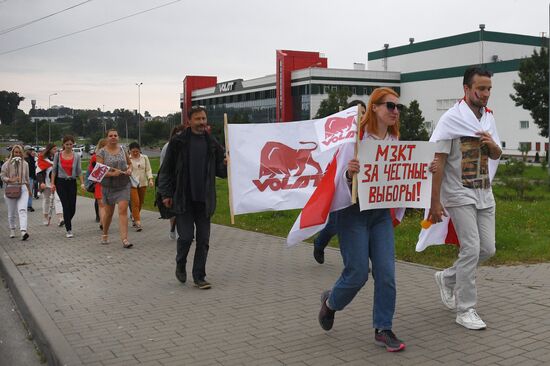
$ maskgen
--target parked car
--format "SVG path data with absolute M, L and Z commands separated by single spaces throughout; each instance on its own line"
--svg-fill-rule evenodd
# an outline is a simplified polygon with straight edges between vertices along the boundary
M 84 149 L 80 147 L 75 147 L 74 149 L 73 147 L 73 152 L 77 154 L 81 157 L 82 157 Z

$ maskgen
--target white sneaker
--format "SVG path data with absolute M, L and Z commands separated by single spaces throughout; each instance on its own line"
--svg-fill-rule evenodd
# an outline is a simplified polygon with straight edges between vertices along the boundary
M 461 325 L 468 329 L 476 330 L 486 329 L 486 325 L 482 320 L 477 313 L 475 309 L 470 309 L 467 311 L 462 313 L 458 313 L 456 319 L 456 323 Z
M 73 231 L 67 231 L 66 236 L 68 238 L 73 238 L 74 236 L 75 235 L 71 232 Z
M 175 231 L 170 231 L 169 234 L 169 239 L 172 240 L 176 240 L 176 235 Z
M 10 238 L 15 238 L 15 229 L 10 229 Z
M 448 308 L 452 310 L 456 309 L 456 303 L 454 294 L 452 289 L 445 285 L 443 277 L 443 271 L 439 271 L 434 274 L 435 281 L 439 288 L 440 292 L 441 299 L 444 305 Z
M 47 219 L 44 219 L 43 221 L 43 225 L 46 226 L 48 226 L 49 222 Z

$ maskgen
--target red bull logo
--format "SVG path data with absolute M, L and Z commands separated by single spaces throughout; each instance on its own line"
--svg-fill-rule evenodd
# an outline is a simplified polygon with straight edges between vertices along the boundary
M 279 142 L 269 141 L 264 146 L 261 151 L 260 160 L 259 179 L 253 181 L 257 188 L 262 192 L 269 187 L 271 190 L 276 191 L 283 189 L 293 189 L 304 188 L 308 186 L 313 182 L 313 186 L 317 186 L 323 175 L 323 171 L 318 162 L 313 159 L 312 152 L 318 148 L 316 142 L 300 142 L 300 144 L 312 144 L 312 148 L 295 149 Z M 302 176 L 307 166 L 316 170 L 316 174 L 310 175 Z M 260 178 L 269 177 L 262 182 Z
M 349 116 L 347 117 L 334 117 L 328 118 L 325 124 L 325 140 L 321 142 L 326 146 L 337 143 L 342 140 L 355 137 L 355 131 L 352 131 L 352 127 L 355 123 L 355 116 Z

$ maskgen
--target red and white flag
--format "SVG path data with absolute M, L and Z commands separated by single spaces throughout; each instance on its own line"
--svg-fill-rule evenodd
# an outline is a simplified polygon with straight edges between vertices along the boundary
M 353 159 L 354 153 L 354 143 L 348 143 L 340 146 L 333 159 L 329 165 L 323 178 L 301 212 L 290 231 L 287 238 L 287 246 L 294 245 L 310 237 L 324 228 L 328 220 L 329 213 L 335 211 L 345 208 L 351 205 L 351 194 L 345 174 L 349 160 Z
M 501 143 L 496 129 L 496 125 L 492 110 L 485 108 L 481 118 L 479 121 L 464 100 L 460 100 L 441 117 L 430 139 L 431 142 L 453 139 L 464 136 L 477 136 L 476 133 L 480 131 L 488 131 L 493 139 L 500 147 Z M 421 229 L 416 247 L 417 252 L 423 251 L 427 247 L 432 245 L 449 244 L 459 245 L 459 241 L 452 220 L 448 217 L 442 216 L 442 222 L 436 224 L 432 224 L 428 229 Z M 489 177 L 492 182 L 498 167 L 499 159 L 495 160 L 489 159 L 488 167 L 489 169 Z M 429 208 L 426 208 L 424 218 L 427 219 L 429 212 Z

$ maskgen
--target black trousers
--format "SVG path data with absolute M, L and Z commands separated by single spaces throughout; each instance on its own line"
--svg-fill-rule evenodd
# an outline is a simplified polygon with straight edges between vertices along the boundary
M 63 214 L 64 224 L 67 231 L 72 230 L 72 219 L 75 214 L 76 208 L 77 188 L 75 179 L 65 179 L 56 177 L 55 183 L 57 192 L 63 207 Z
M 176 215 L 176 224 L 179 237 L 177 241 L 177 251 L 176 260 L 177 266 L 185 268 L 187 258 L 194 236 L 196 236 L 196 245 L 193 264 L 192 274 L 194 282 L 206 279 L 206 262 L 209 249 L 210 223 L 210 218 L 207 216 L 204 202 L 192 202 L 187 204 L 186 212 L 184 214 Z

